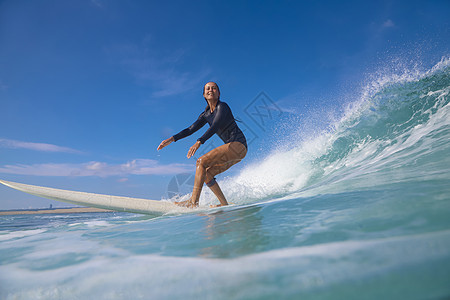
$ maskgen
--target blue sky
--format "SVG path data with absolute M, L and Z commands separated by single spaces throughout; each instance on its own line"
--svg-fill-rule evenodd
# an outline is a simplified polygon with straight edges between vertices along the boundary
M 338 107 L 358 94 L 358 90 L 370 74 L 399 61 L 407 65 L 431 66 L 450 53 L 450 1 L 437 1 L 113 1 L 96 0 L 58 1 L 0 1 L 0 179 L 91 192 L 157 199 L 167 196 L 167 184 L 176 174 L 194 171 L 195 160 L 186 158 L 187 151 L 205 129 L 158 152 L 156 148 L 162 140 L 190 125 L 206 105 L 200 91 L 204 84 L 211 80 L 219 83 L 222 100 L 228 102 L 252 141 L 248 157 L 228 175 L 268 154 L 277 143 L 276 128 L 282 120 L 303 120 L 316 108 Z M 26 195 L 1 186 L 0 191 L 0 209 L 58 206 L 68 205 Z M 266 100 L 265 119 L 258 119 L 253 110 Z M 216 136 L 209 141 L 209 146 L 220 145 L 220 140 Z

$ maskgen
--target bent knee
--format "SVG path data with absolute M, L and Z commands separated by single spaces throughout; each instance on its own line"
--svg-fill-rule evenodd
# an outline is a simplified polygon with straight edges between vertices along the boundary
M 204 157 L 201 157 L 197 159 L 196 163 L 197 167 L 200 166 L 205 168 L 209 168 L 209 161 L 208 159 Z

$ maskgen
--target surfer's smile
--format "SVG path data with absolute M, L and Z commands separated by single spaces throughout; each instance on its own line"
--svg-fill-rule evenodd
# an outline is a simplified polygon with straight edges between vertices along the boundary
M 209 100 L 218 99 L 220 94 L 220 93 L 216 84 L 212 82 L 207 84 L 206 84 L 204 88 L 204 97 L 208 99 Z

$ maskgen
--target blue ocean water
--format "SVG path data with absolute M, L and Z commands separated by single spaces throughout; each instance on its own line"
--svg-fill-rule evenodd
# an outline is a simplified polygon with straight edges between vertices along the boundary
M 230 201 L 238 204 L 223 209 L 185 215 L 149 216 L 121 213 L 98 213 L 59 215 L 21 215 L 0 217 L 0 299 L 312 299 L 450 299 L 450 59 L 444 59 L 431 69 L 378 77 L 365 86 L 359 99 L 346 107 L 342 116 L 320 133 L 299 138 L 297 143 L 273 152 L 264 159 L 243 169 L 238 175 L 224 179 L 221 183 Z M 200 203 L 206 205 L 213 201 L 213 195 L 205 191 Z

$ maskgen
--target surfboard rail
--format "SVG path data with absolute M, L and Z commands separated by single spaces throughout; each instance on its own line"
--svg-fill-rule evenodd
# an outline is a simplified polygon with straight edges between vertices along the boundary
M 59 189 L 26 184 L 2 180 L 0 180 L 0 183 L 13 189 L 40 197 L 78 205 L 106 209 L 122 212 L 126 212 L 146 214 L 174 214 L 181 213 L 192 212 L 195 210 L 178 206 L 171 202 L 162 200 L 155 200 L 108 195 L 83 192 Z

